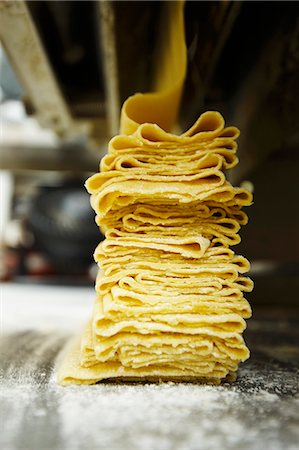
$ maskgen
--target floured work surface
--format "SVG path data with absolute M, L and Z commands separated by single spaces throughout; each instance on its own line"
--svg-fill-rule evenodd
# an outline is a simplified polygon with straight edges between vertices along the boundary
M 261 448 L 295 450 L 299 441 L 298 428 L 298 376 L 299 360 L 298 343 L 299 315 L 292 311 L 287 315 L 280 310 L 275 317 L 273 309 L 261 316 L 255 310 L 255 318 L 249 322 L 246 339 L 251 349 L 251 358 L 241 366 L 236 382 L 219 386 L 206 386 L 194 384 L 132 384 L 102 383 L 90 386 L 71 386 L 67 388 L 57 386 L 53 378 L 53 368 L 55 359 L 66 339 L 88 314 L 92 290 L 69 289 L 69 294 L 61 288 L 18 286 L 8 292 L 8 287 L 3 287 L 3 323 L 11 325 L 5 329 L 1 342 L 1 440 L 3 449 L 43 449 L 78 450 L 83 448 L 96 449 L 148 450 L 185 449 L 257 449 Z M 65 323 L 65 311 L 69 312 Z M 63 331 L 66 325 L 69 332 Z

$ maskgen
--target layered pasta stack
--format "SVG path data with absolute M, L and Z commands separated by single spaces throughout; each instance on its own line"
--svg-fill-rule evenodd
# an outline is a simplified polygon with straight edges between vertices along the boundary
M 108 153 L 101 161 L 101 172 L 89 178 L 86 185 L 91 197 L 91 203 L 96 213 L 96 220 L 105 237 L 95 251 L 95 259 L 100 268 L 96 283 L 96 298 L 92 318 L 87 325 L 82 338 L 73 345 L 60 367 L 58 378 L 61 383 L 92 383 L 109 378 L 136 379 L 163 379 L 198 380 L 217 383 L 225 379 L 233 379 L 240 362 L 248 359 L 249 353 L 242 336 L 246 318 L 250 317 L 251 309 L 243 294 L 252 289 L 252 281 L 243 275 L 249 270 L 249 263 L 244 257 L 236 255 L 231 247 L 240 242 L 238 231 L 248 220 L 241 208 L 252 203 L 252 195 L 246 189 L 231 186 L 224 173 L 238 163 L 236 139 L 240 133 L 236 127 L 225 127 L 223 117 L 218 112 L 205 112 L 187 132 L 179 136 L 165 132 L 157 125 L 145 123 L 140 125 L 133 134 L 116 136 L 110 141 Z

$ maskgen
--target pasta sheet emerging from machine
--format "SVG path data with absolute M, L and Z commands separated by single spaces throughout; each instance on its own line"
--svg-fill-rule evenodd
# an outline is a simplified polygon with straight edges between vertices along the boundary
M 247 190 L 231 186 L 224 173 L 238 164 L 236 140 L 240 131 L 234 127 L 226 127 L 221 113 L 211 111 L 204 113 L 188 131 L 180 135 L 173 134 L 167 131 L 174 121 L 184 78 L 186 63 L 185 46 L 168 47 L 178 52 L 168 57 L 177 64 L 163 65 L 161 79 L 169 80 L 151 94 L 139 94 L 128 99 L 122 110 L 121 133 L 110 141 L 107 155 L 101 161 L 100 172 L 89 178 L 86 183 L 98 224 L 106 238 L 95 250 L 94 257 L 100 268 L 96 283 L 96 298 L 91 319 L 86 326 L 82 337 L 69 344 L 58 367 L 58 380 L 61 384 L 80 383 L 87 384 L 110 378 L 153 380 L 165 379 L 180 380 L 196 380 L 218 383 L 225 379 L 234 379 L 239 363 L 250 356 L 242 336 L 246 326 L 245 319 L 250 317 L 251 309 L 243 294 L 252 290 L 253 284 L 244 274 L 249 270 L 249 262 L 243 257 L 235 254 L 231 247 L 240 242 L 239 229 L 247 223 L 247 216 L 241 207 L 251 205 L 252 195 Z M 169 2 L 169 41 L 184 43 L 182 3 Z M 173 67 L 173 82 L 166 68 Z

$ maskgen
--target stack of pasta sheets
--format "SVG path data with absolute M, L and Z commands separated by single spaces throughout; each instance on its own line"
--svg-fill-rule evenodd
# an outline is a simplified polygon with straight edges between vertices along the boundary
M 247 190 L 231 186 L 224 173 L 238 163 L 236 139 L 240 133 L 236 127 L 225 127 L 223 117 L 218 112 L 205 112 L 187 132 L 179 136 L 167 133 L 154 124 L 143 124 L 131 135 L 118 135 L 110 141 L 108 153 L 101 162 L 101 172 L 88 179 L 87 186 L 96 215 L 96 221 L 106 238 L 96 248 L 94 257 L 100 268 L 96 283 L 96 299 L 91 321 L 87 325 L 82 338 L 71 350 L 60 367 L 59 380 L 63 383 L 93 383 L 106 378 L 197 380 L 217 383 L 224 379 L 233 379 L 239 363 L 247 359 L 249 353 L 242 336 L 246 318 L 250 317 L 251 309 L 243 294 L 252 289 L 252 281 L 244 275 L 249 269 L 249 263 L 244 257 L 236 255 L 231 247 L 240 242 L 239 230 L 248 220 L 241 207 L 251 205 L 252 195 Z

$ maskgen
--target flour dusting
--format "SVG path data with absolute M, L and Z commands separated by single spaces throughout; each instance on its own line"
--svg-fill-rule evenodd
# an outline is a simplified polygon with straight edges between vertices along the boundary
M 234 450 L 298 450 L 299 430 L 298 368 L 293 350 L 290 362 L 286 363 L 285 351 L 280 354 L 278 350 L 282 344 L 291 346 L 298 327 L 284 328 L 283 334 L 277 337 L 278 348 L 274 346 L 278 327 L 269 323 L 269 329 L 276 332 L 267 341 L 264 323 L 259 340 L 264 347 L 253 346 L 252 358 L 240 368 L 238 382 L 216 386 L 168 383 L 154 384 L 104 383 L 92 386 L 79 386 L 61 387 L 56 384 L 54 372 L 55 361 L 73 326 L 75 331 L 83 321 L 79 316 L 90 309 L 83 290 L 76 307 L 72 307 L 72 298 L 65 302 L 63 311 L 70 311 L 63 316 L 59 310 L 60 297 L 51 305 L 50 301 L 43 304 L 43 319 L 31 315 L 40 301 L 39 291 L 32 301 L 21 296 L 4 307 L 4 316 L 9 319 L 0 342 L 1 375 L 0 382 L 1 408 L 1 448 L 8 450 L 82 450 Z M 15 311 L 19 309 L 18 315 L 22 320 L 22 325 L 14 326 Z M 256 343 L 258 335 L 258 328 L 253 334 Z M 259 349 L 267 347 L 267 353 Z

